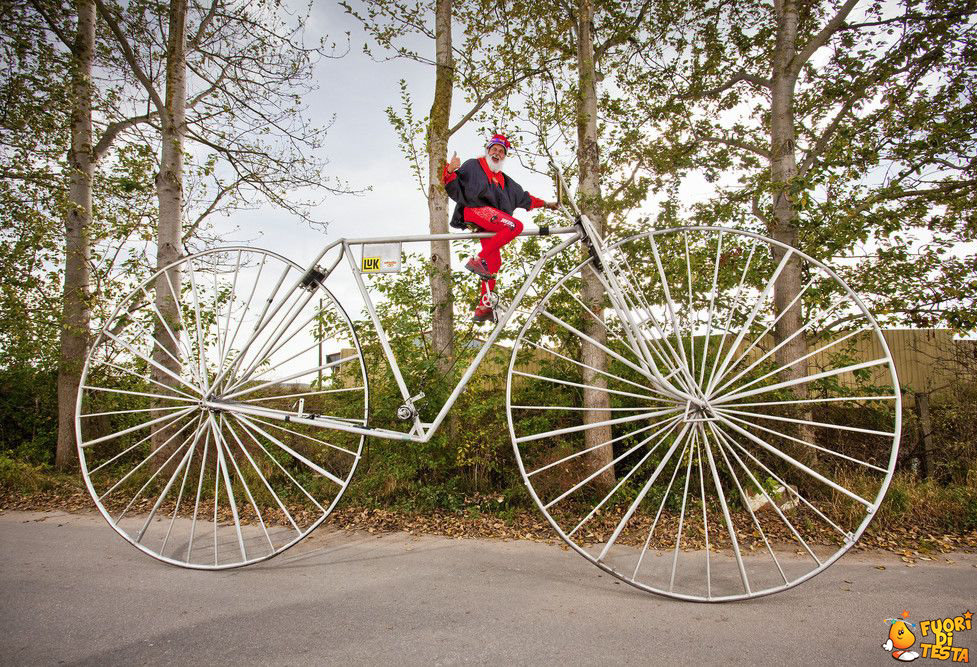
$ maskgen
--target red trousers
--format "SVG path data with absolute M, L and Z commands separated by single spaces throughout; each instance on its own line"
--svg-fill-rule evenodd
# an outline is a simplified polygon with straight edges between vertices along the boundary
M 490 232 L 495 232 L 494 236 L 480 240 L 482 249 L 478 256 L 486 262 L 489 270 L 494 274 L 498 272 L 501 266 L 501 258 L 500 249 L 519 235 L 523 230 L 523 224 L 517 219 L 495 208 L 486 206 L 477 208 L 464 208 L 464 220 Z M 495 290 L 495 280 L 482 281 L 481 290 L 483 297 L 488 290 Z M 479 301 L 480 305 L 483 309 L 488 307 L 484 301 Z

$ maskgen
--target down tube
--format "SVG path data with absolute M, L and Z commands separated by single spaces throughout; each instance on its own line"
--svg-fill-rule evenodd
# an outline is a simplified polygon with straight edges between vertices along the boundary
M 490 348 L 513 315 L 528 291 L 530 286 L 542 271 L 542 267 L 553 257 L 561 253 L 568 247 L 576 243 L 582 237 L 582 233 L 578 232 L 549 251 L 538 260 L 523 283 L 508 309 L 470 364 L 426 433 L 424 438 L 425 442 L 432 437 L 461 393 L 464 389 Z

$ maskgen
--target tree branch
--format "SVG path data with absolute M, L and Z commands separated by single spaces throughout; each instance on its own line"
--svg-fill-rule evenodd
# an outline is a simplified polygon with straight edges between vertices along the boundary
M 74 53 L 74 45 L 73 41 L 68 34 L 64 32 L 61 28 L 45 10 L 40 3 L 35 0 L 31 0 L 30 4 L 41 16 L 50 29 L 67 48 L 70 52 Z
M 859 0 L 847 0 L 831 20 L 792 57 L 787 69 L 788 74 L 793 78 L 799 74 L 800 70 L 816 51 L 826 44 L 829 40 L 844 24 L 847 17 L 858 3 Z
M 741 71 L 731 78 L 719 86 L 701 92 L 694 95 L 684 95 L 679 97 L 679 99 L 696 99 L 706 97 L 713 97 L 722 93 L 743 81 L 751 83 L 759 87 L 768 88 L 772 85 L 769 79 L 764 78 L 751 75 L 744 71 Z
M 483 107 L 495 96 L 522 81 L 532 76 L 548 71 L 548 62 L 542 66 L 532 70 L 524 72 L 518 76 L 503 83 L 497 86 L 477 99 L 467 113 L 454 125 L 448 131 L 448 137 L 452 136 L 459 130 Z
M 202 20 L 197 30 L 187 45 L 187 52 L 196 50 L 200 43 L 206 30 L 215 17 L 217 8 L 221 0 L 213 0 L 207 14 Z
M 245 179 L 239 176 L 232 184 L 222 187 L 214 198 L 206 208 L 196 218 L 183 235 L 182 239 L 182 243 L 186 244 L 191 239 L 206 217 L 213 213 L 216 209 L 221 200 L 241 185 Z
M 106 7 L 103 0 L 94 0 L 99 14 L 103 17 L 120 46 L 124 57 L 135 76 L 145 88 L 158 112 L 162 114 L 165 109 L 165 104 L 140 65 L 131 46 L 125 36 L 110 9 Z
M 770 153 L 766 150 L 744 141 L 711 136 L 702 136 L 696 135 L 697 140 L 704 142 L 718 144 L 741 149 L 752 153 L 767 160 L 770 160 Z
M 107 126 L 98 142 L 93 149 L 93 160 L 97 162 L 107 151 L 117 136 L 125 130 L 136 125 L 146 123 L 151 123 L 158 118 L 158 112 L 152 112 L 141 116 L 133 117 L 120 121 L 114 122 Z
M 616 200 L 627 187 L 634 183 L 637 174 L 639 170 L 643 165 L 643 162 L 640 158 L 636 163 L 629 177 L 621 182 L 609 195 L 608 199 L 612 200 Z
M 645 15 L 651 4 L 651 0 L 646 0 L 642 5 L 632 25 L 622 30 L 618 31 L 601 45 L 595 45 L 594 50 L 594 56 L 595 62 L 601 60 L 608 50 L 628 40 L 642 25 Z

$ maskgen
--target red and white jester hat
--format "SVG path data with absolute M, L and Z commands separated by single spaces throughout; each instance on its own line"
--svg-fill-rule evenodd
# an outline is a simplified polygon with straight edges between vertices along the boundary
M 500 134 L 494 134 L 487 144 L 485 149 L 487 149 L 493 145 L 501 145 L 505 150 L 507 155 L 511 149 L 511 145 L 508 139 L 504 135 Z

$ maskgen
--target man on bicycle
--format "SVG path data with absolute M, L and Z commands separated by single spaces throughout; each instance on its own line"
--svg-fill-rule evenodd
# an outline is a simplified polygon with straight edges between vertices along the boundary
M 516 208 L 530 210 L 541 207 L 557 209 L 557 202 L 546 202 L 529 194 L 519 184 L 503 173 L 502 168 L 511 144 L 504 135 L 496 134 L 488 141 L 484 157 L 468 160 L 462 165 L 456 152 L 443 169 L 442 181 L 448 194 L 457 204 L 450 223 L 452 227 L 464 229 L 470 224 L 482 230 L 496 233 L 492 237 L 481 239 L 482 250 L 475 256 L 468 259 L 465 268 L 482 277 L 481 294 L 474 311 L 473 318 L 476 323 L 495 320 L 495 315 L 487 294 L 495 288 L 495 278 L 501 266 L 500 249 L 522 233 L 523 224 L 511 215 Z

